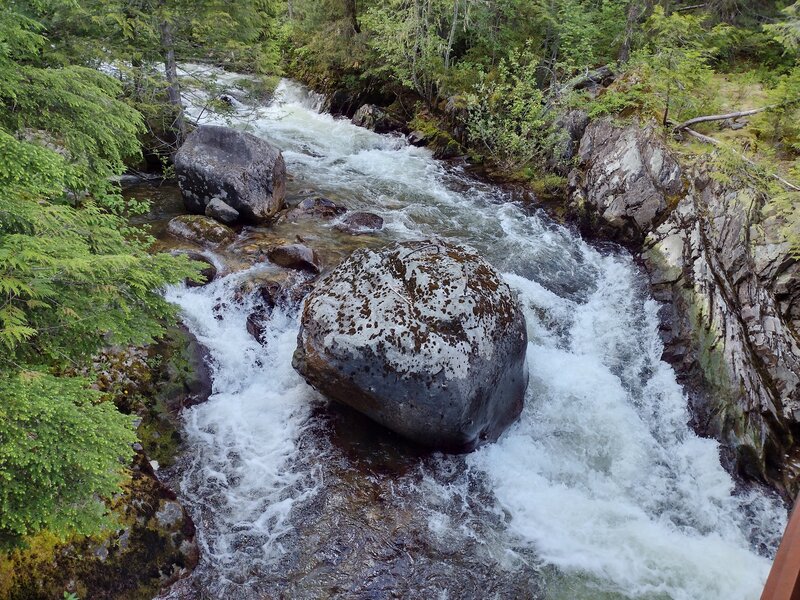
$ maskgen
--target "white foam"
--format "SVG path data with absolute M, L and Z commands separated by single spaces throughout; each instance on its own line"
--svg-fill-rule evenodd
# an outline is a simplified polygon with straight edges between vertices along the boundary
M 289 527 L 288 518 L 293 503 L 313 493 L 315 475 L 293 471 L 289 465 L 296 452 L 296 443 L 308 420 L 314 393 L 291 368 L 291 357 L 296 344 L 297 320 L 280 309 L 274 310 L 264 345 L 259 344 L 246 330 L 246 319 L 252 308 L 248 302 L 239 305 L 231 300 L 238 284 L 252 272 L 266 267 L 255 267 L 247 271 L 232 275 L 200 288 L 175 287 L 168 290 L 167 299 L 181 306 L 184 322 L 209 351 L 213 370 L 213 394 L 207 402 L 184 412 L 185 431 L 192 455 L 191 469 L 182 476 L 182 488 L 200 511 L 214 517 L 210 527 L 201 528 L 206 559 L 228 564 L 236 559 L 235 543 L 238 533 L 244 530 L 258 539 L 263 551 L 263 559 L 268 560 L 282 551 L 279 540 Z

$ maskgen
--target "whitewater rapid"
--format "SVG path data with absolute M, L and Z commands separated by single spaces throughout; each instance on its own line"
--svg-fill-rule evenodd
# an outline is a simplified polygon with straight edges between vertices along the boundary
M 195 579 L 205 598 L 263 597 L 280 585 L 309 592 L 297 581 L 285 582 L 288 560 L 316 529 L 314 519 L 330 520 L 333 509 L 323 507 L 346 485 L 359 489 L 359 476 L 368 478 L 394 508 L 413 512 L 403 523 L 422 529 L 423 546 L 450 545 L 471 556 L 451 557 L 447 573 L 469 572 L 480 565 L 509 579 L 537 579 L 520 597 L 571 598 L 655 598 L 725 600 L 758 599 L 787 514 L 778 500 L 756 489 L 738 489 L 720 464 L 718 443 L 697 437 L 688 426 L 687 400 L 670 366 L 663 361 L 656 302 L 649 297 L 644 277 L 626 253 L 613 249 L 597 250 L 541 213 L 510 202 L 502 190 L 474 180 L 459 169 L 434 161 L 429 151 L 409 146 L 399 137 L 378 135 L 320 112 L 321 98 L 285 80 L 269 106 L 238 106 L 225 116 L 189 109 L 200 120 L 245 128 L 282 148 L 290 175 L 289 194 L 308 187 L 355 210 L 375 211 L 386 220 L 385 241 L 439 235 L 472 245 L 500 270 L 521 298 L 528 320 L 530 384 L 522 417 L 499 441 L 465 457 L 441 456 L 405 459 L 403 472 L 364 472 L 332 439 L 324 400 L 290 368 L 298 327 L 296 309 L 277 308 L 261 345 L 245 329 L 253 298 L 230 302 L 242 282 L 275 269 L 267 264 L 229 275 L 203 288 L 172 287 L 166 298 L 180 306 L 184 321 L 210 353 L 214 391 L 210 401 L 185 412 L 187 450 L 176 479 L 197 524 L 203 555 Z M 424 589 L 449 597 L 504 597 L 516 582 L 488 595 L 466 595 L 443 576 Z M 436 573 L 437 553 L 405 550 Z M 370 597 L 339 587 L 332 597 Z M 235 76 L 226 75 L 225 85 L 235 85 Z

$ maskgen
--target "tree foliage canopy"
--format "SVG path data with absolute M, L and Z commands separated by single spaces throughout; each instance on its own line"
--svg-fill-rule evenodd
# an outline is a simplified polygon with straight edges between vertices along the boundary
M 127 214 L 136 207 L 125 203 L 111 177 L 123 172 L 125 159 L 139 152 L 137 136 L 143 126 L 139 114 L 119 99 L 120 83 L 94 69 L 50 59 L 44 27 L 24 13 L 7 9 L 0 13 L 0 348 L 0 543 L 8 545 L 45 527 L 63 535 L 68 532 L 94 533 L 103 523 L 104 499 L 116 492 L 135 438 L 129 417 L 119 413 L 112 403 L 101 402 L 86 379 L 69 376 L 100 348 L 110 344 L 148 343 L 162 331 L 159 320 L 175 314 L 158 294 L 159 287 L 197 273 L 189 261 L 146 252 L 151 239 L 127 225 Z

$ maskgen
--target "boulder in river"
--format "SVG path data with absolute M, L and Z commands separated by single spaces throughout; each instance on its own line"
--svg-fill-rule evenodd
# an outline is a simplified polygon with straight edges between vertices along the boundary
M 355 212 L 349 214 L 340 221 L 334 228 L 338 230 L 353 235 L 355 235 L 379 232 L 383 227 L 384 222 L 383 218 L 376 214 L 367 212 Z
M 214 198 L 218 198 L 238 212 L 243 219 L 254 222 L 263 222 L 269 220 L 282 208 L 285 196 L 286 171 L 282 153 L 266 141 L 251 134 L 220 126 L 201 126 L 190 135 L 175 157 L 176 173 L 186 207 L 190 212 L 204 214 L 207 206 Z
M 332 399 L 351 406 L 381 424 L 418 443 L 447 451 L 469 451 L 484 442 L 495 440 L 520 414 L 528 378 L 526 359 L 527 338 L 525 318 L 516 296 L 498 273 L 472 249 L 437 239 L 392 244 L 379 250 L 360 249 L 317 284 L 306 300 L 293 366 L 313 386 Z
M 287 268 L 314 273 L 319 273 L 321 269 L 319 258 L 314 250 L 303 244 L 297 243 L 270 247 L 266 253 L 269 260 L 276 265 Z
M 168 233 L 203 246 L 216 247 L 233 241 L 235 237 L 233 230 L 226 226 L 208 217 L 196 215 L 181 215 L 172 219 L 167 225 Z

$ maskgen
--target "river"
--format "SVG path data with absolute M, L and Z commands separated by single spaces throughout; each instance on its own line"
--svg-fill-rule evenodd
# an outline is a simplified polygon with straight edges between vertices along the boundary
M 253 299 L 229 302 L 243 281 L 277 270 L 265 264 L 227 275 L 204 288 L 169 288 L 166 298 L 180 306 L 183 320 L 209 352 L 213 371 L 213 397 L 183 415 L 187 450 L 171 475 L 197 524 L 203 557 L 188 585 L 204 598 L 487 598 L 737 600 L 758 598 L 786 519 L 786 509 L 769 494 L 737 485 L 720 464 L 718 443 L 697 436 L 690 430 L 686 396 L 670 366 L 662 361 L 656 302 L 649 295 L 645 278 L 625 251 L 612 247 L 596 248 L 537 209 L 513 203 L 502 189 L 473 179 L 459 167 L 435 161 L 428 150 L 408 146 L 402 138 L 376 134 L 320 112 L 321 98 L 286 80 L 266 107 L 239 105 L 225 117 L 204 112 L 200 119 L 245 128 L 282 148 L 290 176 L 289 199 L 309 188 L 348 207 L 380 214 L 387 224 L 378 242 L 436 235 L 470 244 L 500 270 L 522 300 L 528 321 L 530 382 L 522 417 L 495 443 L 463 457 L 420 452 L 348 411 L 327 404 L 290 367 L 298 329 L 297 310 L 283 308 L 275 311 L 261 345 L 245 329 Z M 225 74 L 222 84 L 233 85 L 235 76 Z

